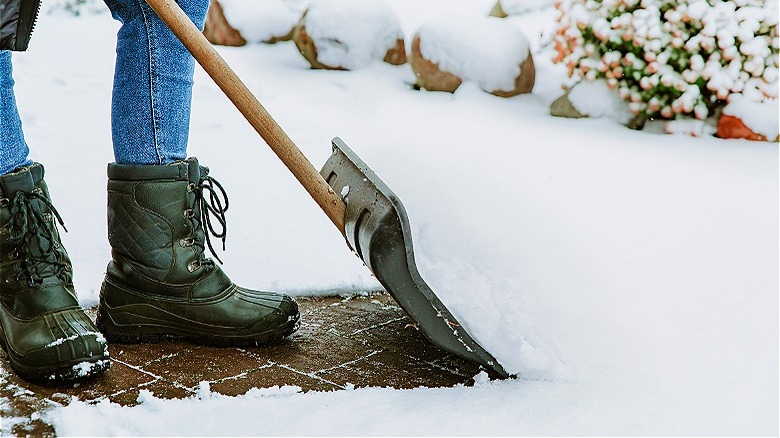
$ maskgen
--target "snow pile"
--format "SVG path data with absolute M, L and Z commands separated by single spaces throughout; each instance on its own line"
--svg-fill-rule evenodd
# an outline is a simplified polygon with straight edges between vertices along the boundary
M 777 99 L 767 100 L 760 102 L 754 101 L 748 98 L 732 99 L 728 105 L 724 108 L 723 113 L 741 119 L 744 124 L 755 133 L 760 134 L 770 141 L 775 141 L 780 133 L 780 113 Z
M 716 127 L 706 121 L 691 119 L 685 120 L 677 120 L 669 121 L 664 124 L 665 133 L 679 135 L 689 135 L 695 137 L 700 137 L 713 135 L 716 131 Z
M 276 37 L 287 35 L 292 29 L 299 18 L 283 0 L 266 0 L 259 2 L 248 2 L 244 0 L 220 0 L 225 17 L 230 25 L 241 33 L 242 37 L 250 43 L 264 42 Z
M 338 66 L 351 70 L 365 66 L 376 60 L 382 60 L 389 50 L 396 45 L 397 41 L 404 38 L 398 19 L 392 8 L 382 1 L 360 2 L 316 1 L 311 4 L 303 19 L 306 32 L 313 40 L 317 51 L 317 61 L 329 66 Z
M 582 114 L 592 117 L 608 117 L 623 124 L 627 123 L 631 117 L 627 103 L 619 97 L 615 90 L 609 88 L 604 80 L 589 81 L 584 80 L 574 86 L 569 93 L 569 100 L 577 111 Z
M 438 65 L 440 70 L 451 73 L 465 80 L 474 81 L 484 90 L 511 90 L 515 88 L 515 80 L 520 74 L 520 65 L 530 56 L 528 40 L 518 28 L 504 20 L 493 17 L 460 17 L 456 19 L 445 17 L 426 22 L 417 32 L 420 38 L 420 51 L 424 58 Z

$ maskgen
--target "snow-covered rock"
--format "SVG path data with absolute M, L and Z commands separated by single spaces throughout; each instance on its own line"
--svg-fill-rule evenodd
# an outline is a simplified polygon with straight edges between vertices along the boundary
M 396 13 L 384 2 L 355 2 L 319 1 L 311 4 L 309 8 L 294 29 L 293 38 L 300 52 L 314 68 L 345 70 L 354 70 L 380 59 L 397 66 L 406 62 L 406 54 L 403 34 Z
M 554 2 L 553 0 L 498 0 L 491 11 L 490 16 L 501 18 L 503 18 L 514 15 L 520 15 L 529 12 L 553 6 Z
M 758 102 L 745 98 L 732 100 L 724 109 L 723 113 L 718 122 L 717 135 L 722 138 L 741 138 L 762 141 L 780 141 L 780 132 L 779 122 L 780 118 L 778 100 L 774 99 Z
M 624 100 L 620 98 L 615 90 L 609 88 L 604 80 L 589 81 L 585 80 L 576 84 L 557 100 L 552 103 L 550 109 L 553 116 L 576 118 L 583 117 L 607 117 L 626 125 L 632 117 L 628 105 Z
M 233 46 L 241 46 L 247 43 L 273 43 L 292 39 L 292 30 L 296 23 L 299 15 L 284 2 L 280 0 L 268 0 L 261 2 L 250 2 L 239 0 L 212 0 L 205 24 L 204 33 L 213 44 Z
M 535 70 L 527 39 L 517 27 L 493 17 L 475 17 L 466 19 L 438 19 L 425 23 L 417 32 L 412 43 L 410 62 L 420 87 L 433 91 L 446 91 L 453 92 L 464 80 L 476 82 L 481 89 L 499 96 L 508 97 L 532 91 L 535 79 Z

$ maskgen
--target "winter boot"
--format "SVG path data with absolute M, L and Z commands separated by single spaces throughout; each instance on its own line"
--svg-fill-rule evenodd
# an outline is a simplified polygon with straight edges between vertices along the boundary
M 216 258 L 209 235 L 225 241 L 227 197 L 220 184 L 210 177 L 208 168 L 200 166 L 195 157 L 167 165 L 124 165 L 110 164 L 108 168 L 108 223 L 112 260 L 108 266 L 100 297 L 98 325 L 110 341 L 122 343 L 153 342 L 166 338 L 180 338 L 199 343 L 230 346 L 262 344 L 288 336 L 298 328 L 300 317 L 297 304 L 291 297 L 275 293 L 254 291 L 235 286 L 214 261 L 203 254 L 207 246 Z
M 0 340 L 7 353 L 11 366 L 20 376 L 32 380 L 68 380 L 97 374 L 107 369 L 110 363 L 105 340 L 79 306 L 73 286 L 71 262 L 61 243 L 55 219 L 62 225 L 62 220 L 53 206 L 44 179 L 44 168 L 39 163 L 0 177 Z

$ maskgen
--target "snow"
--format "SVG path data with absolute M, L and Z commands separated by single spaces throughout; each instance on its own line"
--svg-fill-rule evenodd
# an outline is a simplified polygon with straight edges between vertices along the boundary
M 608 117 L 620 123 L 626 124 L 632 116 L 625 101 L 619 97 L 616 91 L 609 89 L 605 80 L 590 81 L 584 80 L 574 86 L 570 91 L 569 96 L 569 100 L 578 112 L 595 118 L 600 117 Z
M 702 120 L 688 119 L 681 119 L 665 122 L 665 132 L 669 134 L 688 135 L 696 137 L 710 136 L 715 134 L 717 128 L 712 124 Z
M 554 2 L 551 0 L 500 0 L 501 8 L 509 15 L 518 15 L 545 8 L 552 7 Z
M 374 61 L 383 59 L 387 53 L 403 36 L 398 20 L 393 10 L 385 2 L 373 1 L 369 3 L 329 1 L 322 0 L 311 4 L 303 20 L 307 34 L 313 39 L 317 52 L 317 59 L 323 64 L 334 67 L 339 66 L 351 70 L 363 67 Z
M 449 17 L 439 18 L 425 23 L 417 32 L 420 37 L 420 52 L 424 58 L 438 65 L 441 70 L 454 74 L 462 79 L 476 82 L 481 88 L 488 91 L 515 89 L 515 80 L 521 73 L 520 65 L 529 57 L 529 44 L 527 39 L 519 29 L 511 23 L 500 18 L 475 16 L 466 18 L 456 19 Z
M 66 342 L 74 340 L 83 336 L 95 336 L 96 340 L 100 343 L 105 344 L 105 339 L 102 333 L 89 331 L 84 333 L 79 334 L 75 334 L 70 336 L 56 339 L 44 347 L 48 348 L 60 345 Z
M 421 274 L 469 332 L 521 379 L 466 387 L 426 389 L 357 388 L 351 391 L 301 393 L 295 388 L 256 389 L 235 399 L 200 390 L 204 399 L 162 400 L 144 392 L 136 407 L 76 402 L 48 413 L 60 435 L 278 434 L 287 435 L 778 435 L 778 151 L 777 144 L 631 131 L 609 118 L 568 120 L 549 116 L 548 103 L 560 94 L 566 71 L 550 63 L 550 52 L 534 52 L 538 80 L 532 93 L 504 100 L 482 92 L 475 83 L 465 83 L 453 94 L 414 91 L 410 67 L 373 63 L 355 71 L 313 71 L 291 43 L 218 49 L 316 166 L 330 157 L 330 139 L 338 135 L 366 161 L 407 206 Z M 42 16 L 29 52 L 15 55 L 17 96 L 33 158 L 44 163 L 53 200 L 71 230 L 62 238 L 73 260 L 81 304 L 94 306 L 110 252 L 105 233 L 105 164 L 111 161 L 110 102 L 116 24 L 105 14 L 84 17 Z M 259 289 L 289 290 L 297 295 L 359 292 L 379 287 L 323 213 L 201 70 L 196 73 L 190 149 L 226 188 L 231 200 L 225 269 L 238 284 Z M 456 20 L 486 14 L 493 2 L 472 0 L 393 1 L 407 39 L 423 23 L 441 15 Z M 526 29 L 553 28 L 549 9 L 513 18 L 512 24 Z M 528 32 L 531 49 L 541 48 L 538 32 Z
M 780 111 L 777 99 L 768 100 L 763 102 L 756 102 L 746 98 L 741 99 L 734 99 L 724 108 L 723 113 L 740 118 L 746 126 L 754 132 L 762 135 L 771 141 L 777 139 L 780 134 Z
M 230 25 L 239 31 L 244 39 L 253 43 L 268 41 L 274 37 L 281 37 L 287 35 L 295 25 L 300 17 L 282 0 L 265 0 L 261 2 L 248 2 L 244 0 L 220 0 L 225 17 Z

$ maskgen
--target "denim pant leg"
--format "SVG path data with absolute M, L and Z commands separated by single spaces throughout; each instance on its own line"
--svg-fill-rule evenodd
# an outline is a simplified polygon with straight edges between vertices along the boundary
M 164 164 L 186 158 L 189 128 L 194 67 L 194 60 L 187 50 L 144 0 L 104 0 L 115 18 L 123 24 L 118 32 L 117 53 L 112 104 L 112 135 L 116 162 L 122 164 Z M 199 28 L 203 28 L 209 0 L 177 0 L 180 6 Z
M 13 88 L 14 82 L 12 75 L 11 51 L 0 51 L 0 175 L 6 174 L 20 167 L 32 164 L 28 157 L 29 150 L 24 138 L 22 126 L 17 107 Z

